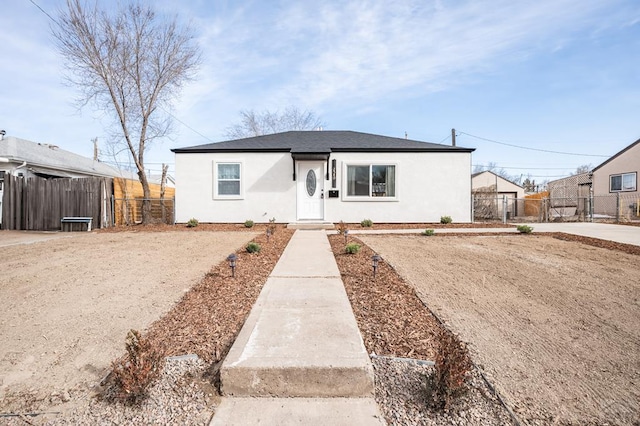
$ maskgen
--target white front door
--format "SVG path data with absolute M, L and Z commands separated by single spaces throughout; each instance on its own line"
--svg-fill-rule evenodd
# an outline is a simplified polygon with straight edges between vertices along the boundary
M 324 220 L 324 162 L 300 161 L 296 163 L 298 164 L 297 182 L 297 215 L 299 220 Z

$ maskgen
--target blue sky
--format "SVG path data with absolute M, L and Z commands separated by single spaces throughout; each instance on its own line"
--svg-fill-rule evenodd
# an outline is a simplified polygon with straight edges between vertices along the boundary
M 146 156 L 149 170 L 158 171 L 162 162 L 173 164 L 171 148 L 223 141 L 226 128 L 238 121 L 240 109 L 281 110 L 291 105 L 315 111 L 326 124 L 326 130 L 353 130 L 412 139 L 448 144 L 452 127 L 458 131 L 457 144 L 474 148 L 473 164 L 494 163 L 516 177 L 530 175 L 538 181 L 566 175 L 582 164 L 596 165 L 640 138 L 640 3 L 636 0 L 598 0 L 384 1 L 176 1 L 158 0 L 153 2 L 162 13 L 175 14 L 196 28 L 204 60 L 196 80 L 187 87 L 174 105 L 175 134 L 151 147 Z M 62 60 L 55 50 L 49 32 L 50 19 L 29 0 L 4 0 L 0 9 L 2 28 L 0 32 L 0 126 L 9 135 L 55 145 L 88 157 L 92 156 L 94 136 L 103 144 L 107 137 L 108 117 L 88 106 L 79 111 L 73 102 L 78 92 L 64 83 Z M 54 18 L 65 0 L 32 0 Z M 588 154 L 583 156 L 555 154 L 538 150 Z M 525 147 L 521 149 L 491 142 L 484 139 Z

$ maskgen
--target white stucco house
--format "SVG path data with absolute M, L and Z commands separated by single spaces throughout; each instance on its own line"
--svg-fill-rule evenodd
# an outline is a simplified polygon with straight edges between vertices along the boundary
M 455 222 L 471 222 L 471 149 L 350 131 L 291 131 L 280 133 L 175 149 L 176 179 L 176 221 L 182 223 L 194 218 L 202 222 L 218 223 L 267 222 L 274 217 L 278 223 L 340 222 L 352 223 L 367 219 L 380 223 L 438 222 L 443 215 L 451 216 Z

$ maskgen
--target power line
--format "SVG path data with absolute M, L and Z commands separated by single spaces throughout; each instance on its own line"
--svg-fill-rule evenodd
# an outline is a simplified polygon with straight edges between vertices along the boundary
M 494 140 L 474 135 L 464 132 L 459 131 L 459 134 L 463 134 L 471 137 L 489 142 L 511 147 L 528 150 L 542 152 L 557 154 L 578 156 L 593 157 L 609 158 L 610 156 L 606 155 L 586 154 L 574 153 L 557 151 L 526 147 Z
M 451 137 L 451 135 L 449 135 L 445 136 L 442 140 L 439 141 L 441 142 L 437 142 L 440 144 L 446 140 L 447 139 Z
M 505 169 L 528 170 L 567 170 L 572 168 L 568 167 L 525 167 L 503 166 L 497 166 L 497 165 L 493 168 L 500 169 Z M 474 164 L 473 167 L 484 167 L 488 168 L 489 166 L 482 164 Z
M 36 7 L 52 21 L 57 24 L 57 21 L 48 13 L 33 0 L 28 0 Z
M 190 126 L 162 107 L 160 107 L 164 112 L 183 125 L 192 131 L 210 142 L 214 143 L 216 142 L 203 134 L 199 132 Z

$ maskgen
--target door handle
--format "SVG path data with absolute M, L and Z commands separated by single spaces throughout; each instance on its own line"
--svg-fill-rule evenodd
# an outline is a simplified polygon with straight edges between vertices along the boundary
M 323 199 L 324 197 L 324 189 L 321 189 L 321 194 L 320 198 Z

